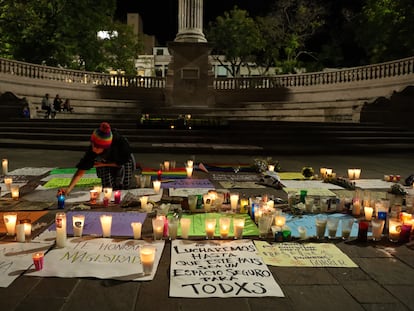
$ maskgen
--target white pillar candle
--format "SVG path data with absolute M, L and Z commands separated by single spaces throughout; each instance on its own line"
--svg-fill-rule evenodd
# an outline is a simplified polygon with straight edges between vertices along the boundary
M 85 219 L 85 215 L 80 215 L 80 214 L 78 215 L 73 215 L 72 217 L 73 231 L 73 235 L 76 237 L 82 237 L 84 225 Z
M 57 213 L 55 217 L 56 233 L 56 246 L 60 248 L 65 247 L 66 243 L 67 235 L 67 229 L 66 214 L 64 213 Z
M 233 193 L 234 194 L 230 194 L 230 202 L 232 211 L 236 211 L 236 210 L 238 206 L 239 194 Z
M 11 189 L 11 185 L 13 181 L 14 180 L 10 177 L 6 177 L 4 178 L 4 182 L 5 184 L 7 189 L 9 190 Z
M 140 197 L 141 210 L 142 209 L 146 210 L 147 209 L 148 197 L 149 196 L 144 196 Z
M 326 176 L 331 176 L 333 171 L 331 168 L 326 168 L 325 175 Z
M 191 223 L 191 219 L 189 218 L 181 218 L 180 220 L 181 234 L 181 238 L 186 239 L 188 239 L 190 228 Z
M 32 230 L 32 226 L 30 222 L 25 222 L 23 223 L 26 237 L 30 237 L 31 235 Z
M 153 182 L 153 189 L 155 193 L 159 193 L 160 191 L 161 185 L 161 181 L 157 180 L 156 180 L 154 181 Z
M 2 159 L 2 173 L 3 175 L 7 175 L 8 173 L 8 159 Z
M 242 238 L 243 230 L 244 230 L 245 218 L 243 217 L 235 217 L 234 219 L 233 217 L 233 221 L 234 237 L 236 239 L 240 239 Z
M 16 226 L 16 241 L 19 242 L 25 242 L 25 237 L 24 224 L 19 224 L 17 225 Z
M 228 217 L 222 217 L 219 219 L 219 223 L 220 237 L 223 239 L 227 238 L 229 233 L 231 219 Z
M 187 160 L 187 167 L 193 167 L 193 160 Z
M 165 171 L 169 171 L 170 169 L 170 162 L 168 161 L 164 161 L 164 169 Z
M 155 247 L 154 247 L 150 245 L 145 245 L 140 248 L 140 258 L 144 274 L 148 275 L 152 273 L 153 266 L 155 258 Z
M 94 190 L 90 190 L 90 204 L 94 204 L 93 205 L 97 203 L 98 195 L 98 194 L 97 190 L 96 190 L 92 189 Z
M 17 185 L 11 185 L 11 195 L 12 199 L 17 200 L 19 199 L 19 186 Z
M 4 222 L 6 227 L 7 235 L 12 236 L 14 236 L 16 231 L 17 213 L 4 213 L 3 218 Z
M 137 222 L 132 222 L 131 225 L 133 231 L 133 235 L 134 239 L 139 239 L 141 238 L 142 224 L 143 223 Z
M 188 178 L 191 178 L 192 176 L 193 171 L 193 167 L 188 167 L 187 165 L 186 169 L 186 173 Z
M 104 198 L 108 200 L 109 201 L 110 201 L 112 197 L 112 193 L 113 189 L 109 187 L 105 187 L 104 189 L 103 187 L 104 197 Z
M 361 170 L 362 169 L 357 169 L 359 168 L 355 169 L 354 168 L 354 173 L 355 179 L 359 179 L 360 178 Z
M 212 218 L 206 218 L 205 220 L 205 224 L 206 238 L 209 239 L 214 239 L 215 230 L 216 224 L 216 218 L 210 217 Z
M 164 219 L 162 218 L 157 217 L 152 219 L 153 232 L 154 240 L 161 240 L 163 236 L 164 226 Z
M 373 213 L 373 208 L 368 206 L 367 206 L 363 208 L 365 209 L 364 210 L 365 218 L 367 221 L 371 221 Z
M 109 238 L 111 235 L 112 217 L 112 215 L 102 215 L 101 214 L 100 219 L 102 230 L 102 236 L 105 238 Z
M 352 180 L 355 179 L 355 169 L 351 168 L 349 169 L 348 170 L 348 178 Z

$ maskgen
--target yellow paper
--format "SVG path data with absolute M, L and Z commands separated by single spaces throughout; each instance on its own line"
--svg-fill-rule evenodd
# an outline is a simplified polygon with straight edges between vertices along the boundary
M 354 267 L 358 267 L 351 259 L 333 244 L 323 243 L 280 243 L 270 244 L 264 241 L 254 241 L 259 254 L 267 265 L 277 266 L 298 267 L 346 267 L 350 268 Z

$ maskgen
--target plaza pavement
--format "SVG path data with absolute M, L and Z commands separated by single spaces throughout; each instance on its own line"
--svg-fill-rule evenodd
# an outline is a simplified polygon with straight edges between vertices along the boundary
M 319 311 L 324 310 L 414 310 L 414 252 L 412 243 L 403 245 L 393 244 L 384 239 L 376 244 L 370 242 L 365 244 L 336 241 L 336 245 L 357 264 L 359 268 L 309 268 L 268 266 L 286 297 L 282 298 L 216 298 L 201 299 L 173 298 L 168 297 L 169 287 L 170 243 L 167 240 L 154 280 L 147 282 L 127 282 L 86 278 L 44 278 L 20 276 L 8 288 L 0 288 L 0 311 L 22 310 L 41 311 L 54 310 L 96 310 L 103 311 L 188 310 L 209 311 L 213 310 L 240 311 L 293 310 Z M 342 155 L 322 154 L 280 156 L 272 154 L 267 155 L 280 162 L 283 171 L 299 171 L 305 166 L 312 166 L 316 171 L 321 167 L 332 167 L 338 175 L 345 175 L 348 167 L 361 167 L 362 177 L 380 179 L 386 174 L 399 174 L 403 179 L 414 172 L 413 154 L 390 152 L 386 154 L 369 154 L 359 155 L 356 149 L 353 154 Z M 24 167 L 74 167 L 82 153 L 74 151 L 59 151 L 16 149 L 2 149 L 0 153 L 2 158 L 9 158 L 9 171 Z M 194 155 L 196 162 L 213 163 L 252 163 L 254 156 L 199 154 L 143 154 L 135 154 L 137 161 L 144 167 L 158 167 L 163 160 L 175 160 L 181 164 Z

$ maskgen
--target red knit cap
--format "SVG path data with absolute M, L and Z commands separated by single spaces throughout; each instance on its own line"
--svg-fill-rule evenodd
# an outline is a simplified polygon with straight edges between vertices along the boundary
M 112 137 L 113 137 L 109 123 L 105 122 L 100 123 L 100 127 L 94 130 L 91 136 L 91 141 L 96 148 L 101 148 L 106 149 L 110 148 L 112 141 Z

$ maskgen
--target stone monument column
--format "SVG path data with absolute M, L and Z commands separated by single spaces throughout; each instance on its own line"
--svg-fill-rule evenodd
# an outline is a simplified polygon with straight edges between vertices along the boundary
M 178 23 L 178 32 L 174 41 L 177 42 L 207 42 L 207 41 L 203 33 L 203 0 L 179 0 Z
M 188 108 L 187 114 L 195 110 L 189 108 L 206 108 L 214 106 L 215 102 L 213 85 L 214 77 L 209 59 L 211 48 L 206 39 L 203 33 L 203 0 L 179 0 L 178 21 L 178 32 L 174 41 L 168 43 L 169 51 L 172 57 L 168 67 L 166 82 L 165 96 L 167 105 L 177 107 Z

